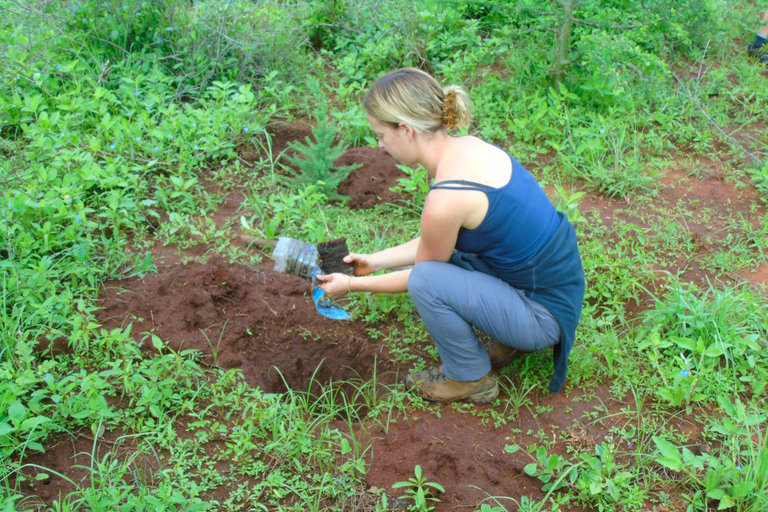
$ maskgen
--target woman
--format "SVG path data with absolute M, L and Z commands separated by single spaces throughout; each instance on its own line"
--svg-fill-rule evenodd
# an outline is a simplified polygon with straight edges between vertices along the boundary
M 364 101 L 367 118 L 378 139 L 379 147 L 405 165 L 423 164 L 434 181 L 424 205 L 420 222 L 421 236 L 404 244 L 371 255 L 351 254 L 344 261 L 354 264 L 356 278 L 341 274 L 318 276 L 326 293 L 335 297 L 352 291 L 409 292 L 426 327 L 437 344 L 443 365 L 406 376 L 406 385 L 416 394 L 430 401 L 471 400 L 482 404 L 498 396 L 498 384 L 490 375 L 492 366 L 504 365 L 516 352 L 553 348 L 555 372 L 549 389 L 557 393 L 565 380 L 568 355 L 572 347 L 584 292 L 584 276 L 573 227 L 562 213 L 557 212 L 537 182 L 516 160 L 499 148 L 473 136 L 453 137 L 446 130 L 468 125 L 471 117 L 468 95 L 459 86 L 442 87 L 426 72 L 406 67 L 392 71 L 375 81 Z M 475 328 L 496 341 L 487 350 L 477 338 Z M 377 271 L 414 265 L 410 269 L 372 276 Z

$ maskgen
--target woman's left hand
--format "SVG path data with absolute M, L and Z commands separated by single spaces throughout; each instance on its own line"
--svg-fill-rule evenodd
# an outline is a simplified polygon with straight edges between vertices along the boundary
M 317 275 L 316 278 L 318 282 L 323 283 L 319 285 L 329 297 L 334 298 L 344 297 L 350 290 L 350 285 L 352 277 L 346 274 L 340 273 L 332 273 L 334 274 L 322 275 Z

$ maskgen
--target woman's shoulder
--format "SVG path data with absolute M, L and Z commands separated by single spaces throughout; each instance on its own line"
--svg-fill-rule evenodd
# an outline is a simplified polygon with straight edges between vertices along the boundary
M 446 176 L 450 176 L 450 179 L 462 179 L 484 183 L 495 182 L 506 183 L 511 173 L 511 164 L 510 155 L 502 149 L 475 136 L 463 136 L 454 139 L 454 145 L 441 161 L 441 169 Z M 497 184 L 493 186 L 501 186 Z

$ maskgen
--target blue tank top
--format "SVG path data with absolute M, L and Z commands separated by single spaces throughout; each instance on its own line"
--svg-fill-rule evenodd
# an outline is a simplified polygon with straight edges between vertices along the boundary
M 435 184 L 429 189 L 472 190 L 485 192 L 489 203 L 486 215 L 480 225 L 474 229 L 460 228 L 456 244 L 456 249 L 463 252 L 477 254 L 490 267 L 500 270 L 515 270 L 527 263 L 533 257 L 550 241 L 562 222 L 557 211 L 533 176 L 517 161 L 510 155 L 512 166 L 512 174 L 508 183 L 500 188 L 494 188 L 484 184 L 461 180 L 447 180 Z

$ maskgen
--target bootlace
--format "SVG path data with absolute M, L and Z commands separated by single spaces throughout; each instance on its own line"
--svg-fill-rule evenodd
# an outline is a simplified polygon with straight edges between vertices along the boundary
M 441 377 L 443 381 L 447 381 L 447 377 L 442 370 L 442 367 L 432 367 L 429 371 L 429 380 L 430 384 L 434 384 L 439 383 Z

